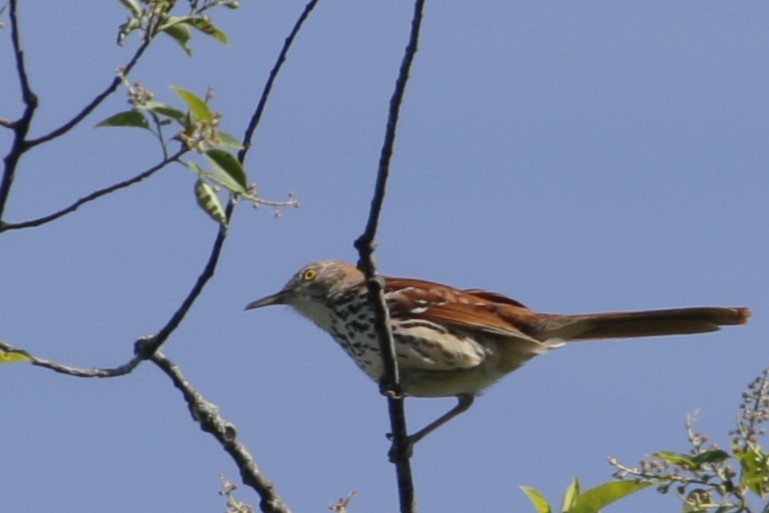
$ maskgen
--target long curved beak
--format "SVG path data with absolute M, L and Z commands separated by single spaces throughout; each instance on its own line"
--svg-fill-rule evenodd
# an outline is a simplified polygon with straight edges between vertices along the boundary
M 263 307 L 265 306 L 286 304 L 286 299 L 287 293 L 284 291 L 280 291 L 276 293 L 262 298 L 252 302 L 248 304 L 245 308 L 245 310 L 249 310 Z

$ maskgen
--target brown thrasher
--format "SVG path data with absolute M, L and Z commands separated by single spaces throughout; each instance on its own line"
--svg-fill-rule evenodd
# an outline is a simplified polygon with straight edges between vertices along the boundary
M 648 311 L 568 315 L 536 313 L 514 300 L 499 294 L 478 289 L 462 290 L 429 281 L 401 278 L 385 278 L 384 294 L 389 311 L 402 388 L 406 395 L 420 397 L 457 397 L 459 404 L 408 439 L 411 445 L 470 407 L 476 395 L 533 357 L 563 345 L 566 341 L 701 333 L 719 330 L 719 326 L 745 324 L 750 316 L 750 309 L 743 308 L 698 307 Z M 248 304 L 246 310 L 278 304 L 291 306 L 330 335 L 368 376 L 378 382 L 383 371 L 373 314 L 363 273 L 353 265 L 338 261 L 319 261 L 307 265 L 297 272 L 279 292 Z

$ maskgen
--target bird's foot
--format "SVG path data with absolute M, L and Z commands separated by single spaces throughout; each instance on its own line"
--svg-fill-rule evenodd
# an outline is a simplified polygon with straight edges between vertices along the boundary
M 394 437 L 392 433 L 387 433 L 386 437 L 392 442 L 393 442 L 388 452 L 388 458 L 391 463 L 396 463 L 400 461 L 404 461 L 410 459 L 413 455 L 413 449 L 415 441 L 409 436 L 405 438 L 405 443 L 401 446 L 395 442 Z

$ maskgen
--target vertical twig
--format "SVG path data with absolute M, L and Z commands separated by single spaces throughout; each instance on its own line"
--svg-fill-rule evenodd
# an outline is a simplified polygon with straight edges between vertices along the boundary
M 416 507 L 413 480 L 408 451 L 408 444 L 404 405 L 392 335 L 389 325 L 389 313 L 384 300 L 382 279 L 378 276 L 373 256 L 376 245 L 375 240 L 379 219 L 384 199 L 399 115 L 409 74 L 418 46 L 419 35 L 424 9 L 424 0 L 416 0 L 415 4 L 409 41 L 404 54 L 393 94 L 390 103 L 385 136 L 381 152 L 376 183 L 368 220 L 364 233 L 354 243 L 360 255 L 359 266 L 366 275 L 369 292 L 375 314 L 379 343 L 383 361 L 383 373 L 380 384 L 382 390 L 387 393 L 394 447 L 394 462 L 396 467 L 401 513 L 416 512 Z
M 11 124 L 14 134 L 14 138 L 10 149 L 4 160 L 4 170 L 0 185 L 0 223 L 1 225 L 4 211 L 15 176 L 17 166 L 22 154 L 26 151 L 28 144 L 26 138 L 31 121 L 38 104 L 38 100 L 31 88 L 25 62 L 21 40 L 17 9 L 19 0 L 10 0 L 9 9 L 9 15 L 11 31 L 11 37 L 18 78 L 25 107 L 21 117 Z

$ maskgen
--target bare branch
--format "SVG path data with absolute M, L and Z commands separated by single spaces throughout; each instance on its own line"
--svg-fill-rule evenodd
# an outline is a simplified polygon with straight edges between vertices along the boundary
M 44 135 L 26 142 L 25 150 L 54 139 L 65 134 L 79 123 L 101 104 L 106 98 L 116 91 L 118 87 L 122 82 L 123 78 L 127 76 L 140 59 L 152 40 L 151 38 L 144 38 L 129 62 L 122 68 L 109 85 L 79 112 L 72 118 L 61 126 Z
M 239 469 L 243 482 L 254 489 L 261 496 L 260 509 L 266 513 L 290 513 L 290 510 L 276 492 L 272 483 L 262 475 L 251 454 L 245 446 L 237 440 L 237 431 L 234 425 L 222 417 L 217 406 L 204 398 L 200 393 L 195 390 L 181 372 L 179 368 L 159 352 L 155 352 L 150 359 L 172 380 L 175 387 L 180 390 L 187 404 L 193 419 L 198 422 L 202 430 L 213 435 L 223 448 L 233 459 Z
M 27 356 L 32 364 L 75 377 L 96 377 L 105 378 L 121 376 L 129 373 L 144 360 L 150 359 L 181 322 L 201 292 L 208 281 L 214 274 L 227 233 L 227 225 L 221 225 L 206 265 L 191 290 L 180 306 L 165 326 L 155 334 L 143 337 L 136 341 L 134 348 L 135 356 L 128 362 L 118 367 L 105 369 L 99 368 L 84 369 L 72 367 L 34 356 L 25 351 L 14 347 L 0 341 L 0 350 L 10 353 L 17 353 Z M 235 200 L 231 200 L 226 209 L 226 217 L 228 223 L 231 219 L 235 205 Z
M 16 348 L 10 345 L 0 341 L 0 350 L 8 353 L 24 355 L 29 359 L 31 364 L 37 366 L 49 369 L 59 373 L 75 377 L 88 378 L 110 378 L 122 376 L 131 373 L 143 360 L 143 358 L 136 356 L 124 364 L 114 368 L 83 368 L 73 367 L 49 360 L 37 357 L 24 350 Z
M 214 275 L 221 253 L 222 248 L 228 233 L 228 225 L 233 214 L 236 203 L 236 199 L 231 199 L 225 210 L 226 223 L 219 226 L 219 230 L 215 240 L 208 260 L 203 270 L 185 299 L 164 327 L 154 335 L 137 341 L 135 348 L 135 353 L 146 359 L 150 358 L 160 347 L 180 324 L 197 298 L 202 292 L 206 284 Z
M 18 0 L 10 0 L 10 8 L 9 13 L 11 25 L 12 41 L 17 69 L 17 75 L 19 79 L 22 93 L 23 100 L 26 105 L 36 104 L 37 100 L 31 88 L 27 72 L 26 67 L 19 29 L 18 14 L 17 8 L 18 4 Z
M 401 65 L 394 92 L 391 99 L 384 142 L 381 152 L 376 184 L 367 224 L 364 232 L 354 243 L 360 255 L 359 266 L 366 275 L 370 297 L 374 311 L 380 349 L 384 368 L 380 386 L 387 395 L 393 441 L 393 459 L 396 466 L 401 512 L 415 512 L 416 508 L 405 417 L 404 404 L 395 354 L 393 337 L 389 325 L 389 313 L 384 300 L 382 279 L 378 276 L 373 256 L 376 244 L 375 239 L 382 206 L 384 199 L 398 120 L 408 77 L 418 46 L 419 35 L 424 7 L 424 0 L 416 0 L 410 36 Z
M 23 101 L 25 105 L 21 118 L 8 126 L 14 130 L 14 138 L 10 149 L 4 160 L 4 170 L 0 185 L 0 219 L 1 221 L 15 176 L 16 169 L 20 158 L 27 148 L 26 138 L 31 121 L 38 104 L 38 100 L 30 85 L 26 67 L 20 33 L 17 9 L 18 0 L 10 0 L 10 8 L 9 12 L 11 29 L 11 36 L 17 72 L 21 89 Z
M 5 223 L 0 221 L 0 234 L 4 231 L 40 226 L 55 220 L 75 211 L 84 204 L 92 201 L 121 189 L 131 186 L 148 178 L 171 162 L 178 161 L 180 157 L 189 150 L 183 147 L 175 154 L 167 158 L 143 172 L 129 179 L 98 190 L 90 194 L 79 199 L 69 206 L 63 209 L 43 217 L 27 221 L 15 223 Z
M 271 71 L 262 93 L 256 109 L 250 121 L 245 133 L 243 141 L 243 147 L 238 154 L 238 160 L 243 163 L 247 153 L 250 148 L 254 132 L 260 121 L 275 80 L 281 68 L 285 61 L 289 50 L 296 36 L 311 12 L 319 0 L 310 0 L 289 34 L 286 38 L 284 45 Z

